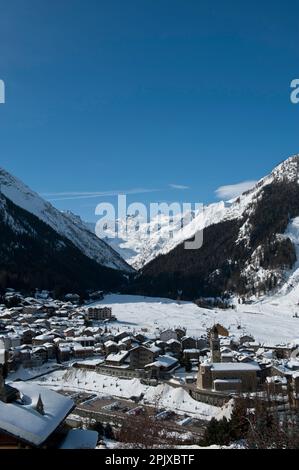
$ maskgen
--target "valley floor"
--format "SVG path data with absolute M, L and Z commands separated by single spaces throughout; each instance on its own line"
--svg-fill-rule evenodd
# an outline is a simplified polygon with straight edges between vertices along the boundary
M 299 336 L 299 319 L 294 316 L 297 312 L 299 318 L 299 307 L 296 295 L 275 296 L 250 304 L 236 304 L 235 309 L 201 309 L 191 302 L 179 302 L 167 299 L 112 294 L 106 296 L 103 300 L 93 305 L 103 304 L 111 307 L 118 321 L 113 324 L 113 328 L 139 331 L 143 329 L 147 334 L 154 336 L 162 329 L 181 326 L 187 328 L 187 334 L 191 336 L 199 336 L 206 333 L 207 329 L 215 323 L 221 323 L 229 330 L 230 334 L 238 337 L 245 333 L 253 335 L 257 341 L 267 345 L 272 345 L 290 342 Z

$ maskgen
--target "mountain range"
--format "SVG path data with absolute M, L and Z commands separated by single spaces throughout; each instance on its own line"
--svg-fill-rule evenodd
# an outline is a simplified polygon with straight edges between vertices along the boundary
M 275 289 L 283 288 L 295 274 L 297 267 L 296 263 L 298 256 L 297 248 L 299 241 L 298 235 L 299 197 L 299 155 L 295 155 L 281 163 L 268 175 L 257 183 L 253 188 L 227 204 L 222 202 L 207 207 L 199 216 L 194 218 L 189 227 L 190 240 L 198 230 L 203 229 L 203 246 L 198 250 L 184 250 L 184 243 L 180 243 L 169 251 L 167 245 L 159 255 L 143 266 L 136 278 L 134 288 L 136 292 L 154 295 L 176 297 L 181 290 L 183 298 L 211 297 L 235 294 L 242 296 L 262 295 Z
M 290 290 L 299 282 L 299 272 L 297 264 L 299 240 L 299 154 L 284 161 L 250 190 L 231 201 L 222 201 L 205 206 L 202 211 L 191 214 L 190 221 L 180 230 L 183 221 L 181 215 L 171 215 L 174 231 L 172 239 L 168 234 L 169 214 L 139 224 L 137 229 L 133 215 L 117 222 L 120 227 L 126 224 L 129 235 L 126 240 L 115 238 L 102 240 L 96 237 L 93 224 L 88 224 L 72 213 L 59 211 L 20 181 L 4 170 L 0 168 L 0 216 L 2 223 L 2 232 L 0 238 L 0 286 L 37 287 L 61 287 L 72 290 L 89 288 L 124 289 L 133 293 L 171 297 L 181 296 L 187 299 L 235 295 L 248 297 L 279 289 Z M 197 250 L 185 250 L 184 242 L 191 239 L 203 229 L 203 246 Z
M 0 287 L 6 287 L 31 288 L 35 287 L 80 290 L 88 288 L 116 288 L 126 279 L 126 275 L 135 271 L 113 249 L 89 230 L 77 217 L 75 222 L 72 217 L 59 211 L 16 178 L 4 170 L 0 168 L 0 217 L 2 229 L 0 235 Z

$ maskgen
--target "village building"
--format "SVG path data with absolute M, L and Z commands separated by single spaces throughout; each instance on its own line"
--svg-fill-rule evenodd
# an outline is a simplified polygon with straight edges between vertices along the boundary
M 197 387 L 202 390 L 209 390 L 227 392 L 252 392 L 256 391 L 258 382 L 258 372 L 260 372 L 260 367 L 258 364 L 242 363 L 209 363 L 208 362 L 200 364 L 197 381 Z
M 87 310 L 87 316 L 88 320 L 97 321 L 111 320 L 112 318 L 112 309 L 109 307 L 89 307 Z
M 46 343 L 50 343 L 53 342 L 54 338 L 54 335 L 44 334 L 36 336 L 32 339 L 32 344 L 35 345 L 42 345 Z
M 95 338 L 92 336 L 80 336 L 73 338 L 73 340 L 78 343 L 83 347 L 89 347 L 94 346 L 95 342 Z
M 165 329 L 167 330 L 163 330 L 160 334 L 160 340 L 166 342 L 172 339 L 173 339 L 177 340 L 178 338 L 177 332 L 171 329 Z
M 181 345 L 180 341 L 173 339 L 171 339 L 166 342 L 166 346 L 165 350 L 169 352 L 169 351 L 173 353 L 174 354 L 179 354 L 181 350 Z
M 150 373 L 150 377 L 158 379 L 161 378 L 167 379 L 171 377 L 171 373 L 173 373 L 175 369 L 180 366 L 179 365 L 178 360 L 171 356 L 166 355 L 162 356 L 159 356 L 154 362 L 150 363 L 145 366 L 145 370 Z
M 183 336 L 181 340 L 182 349 L 188 349 L 197 348 L 197 342 L 195 338 L 191 338 L 190 336 Z
M 158 357 L 160 349 L 158 348 L 148 348 L 144 346 L 140 345 L 130 350 L 130 368 L 135 369 L 139 369 L 143 368 L 148 364 L 154 361 L 156 357 Z
M 183 352 L 183 357 L 188 360 L 196 360 L 198 363 L 200 355 L 200 350 L 195 348 L 191 348 L 189 349 L 184 349 Z
M 72 434 L 68 436 L 68 430 L 65 425 L 65 420 L 75 406 L 73 400 L 68 397 L 64 396 L 40 386 L 30 384 L 26 382 L 16 382 L 11 385 L 5 385 L 5 377 L 3 373 L 3 363 L 0 367 L 0 448 L 10 449 L 25 448 L 54 448 L 62 446 L 66 443 L 68 448 L 76 448 Z M 94 448 L 99 437 L 95 431 L 88 431 L 88 436 L 80 435 L 81 439 L 86 441 L 86 447 Z
M 119 348 L 117 343 L 115 341 L 109 340 L 104 343 L 104 348 L 107 355 L 111 353 L 113 353 L 118 352 Z

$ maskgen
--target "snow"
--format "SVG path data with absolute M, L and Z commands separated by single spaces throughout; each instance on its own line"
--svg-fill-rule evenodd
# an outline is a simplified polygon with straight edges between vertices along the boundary
M 106 360 L 112 362 L 118 362 L 124 359 L 130 353 L 127 351 L 120 351 L 116 353 L 112 353 L 107 356 Z
M 123 259 L 106 244 L 87 228 L 80 218 L 72 216 L 70 213 L 63 213 L 59 211 L 24 184 L 5 170 L 0 167 L 0 178 L 1 192 L 16 205 L 35 215 L 41 220 L 53 228 L 56 232 L 70 240 L 74 245 L 88 257 L 96 260 L 99 264 L 116 269 L 121 269 L 128 272 L 132 270 Z M 9 224 L 14 225 L 14 221 L 11 220 Z M 16 226 L 15 230 L 20 230 Z
M 260 369 L 259 365 L 248 363 L 212 363 L 211 366 L 212 370 L 217 371 L 259 371 Z
M 62 366 L 53 361 L 54 362 L 50 361 L 46 363 L 39 367 L 29 368 L 25 368 L 21 365 L 17 370 L 9 373 L 9 380 L 12 381 L 20 380 L 25 381 L 30 380 L 33 378 L 38 377 L 40 376 L 61 368 Z
M 158 405 L 181 414 L 185 413 L 199 419 L 209 420 L 221 410 L 217 407 L 196 401 L 189 395 L 187 391 L 180 387 L 174 387 L 166 383 L 161 384 L 155 387 L 142 384 L 139 379 L 124 379 L 116 377 L 108 376 L 92 371 L 73 368 L 65 372 L 61 371 L 54 372 L 35 381 L 40 385 L 44 385 L 53 389 L 62 389 L 74 391 L 79 391 L 92 392 L 103 397 L 112 396 L 127 399 L 136 396 L 144 395 L 141 403 L 152 405 Z
M 147 263 L 159 255 L 167 253 L 186 240 L 193 237 L 196 232 L 203 229 L 212 224 L 220 222 L 221 220 L 235 218 L 239 216 L 242 211 L 238 205 L 221 201 L 206 206 L 194 213 L 186 212 L 183 214 L 163 214 L 154 217 L 149 221 L 138 221 L 138 230 L 136 230 L 137 219 L 133 217 L 128 217 L 117 221 L 117 226 L 120 232 L 127 226 L 127 237 L 123 238 L 116 237 L 112 237 L 113 233 L 107 229 L 107 236 L 104 240 L 127 261 L 130 265 L 139 270 Z M 173 237 L 169 236 L 170 229 L 173 233 Z M 186 224 L 181 228 L 183 219 Z
M 9 403 L 4 403 L 0 401 L 0 429 L 36 446 L 41 445 L 58 426 L 72 409 L 75 403 L 70 399 L 44 387 L 41 387 L 35 384 L 30 384 L 23 382 L 16 382 L 9 384 L 21 392 L 22 404 L 17 402 Z M 41 414 L 34 408 L 40 395 L 44 406 L 44 415 Z
M 121 233 L 126 227 L 128 235 L 124 238 L 108 238 L 113 234 L 108 229 L 105 241 L 131 265 L 138 270 L 159 255 L 167 253 L 186 240 L 193 238 L 196 233 L 214 224 L 228 220 L 240 219 L 244 215 L 249 215 L 255 209 L 250 205 L 260 198 L 262 188 L 274 181 L 280 181 L 285 180 L 298 182 L 298 163 L 299 155 L 294 155 L 275 167 L 271 173 L 257 182 L 253 188 L 245 192 L 237 198 L 227 201 L 221 201 L 204 206 L 200 210 L 176 214 L 166 213 L 154 217 L 148 221 L 131 216 L 117 221 L 117 226 Z M 246 219 L 240 230 L 237 242 L 249 243 L 250 225 Z M 269 277 L 269 272 L 259 267 L 257 275 L 261 280 Z M 173 237 L 169 237 L 170 227 L 173 232 Z M 89 224 L 90 230 L 94 231 L 93 224 Z M 252 269 L 251 263 L 244 268 Z M 182 219 L 186 224 L 181 229 Z M 254 269 L 250 276 L 254 276 Z
M 252 335 L 257 341 L 268 346 L 291 342 L 296 337 L 299 326 L 299 319 L 293 316 L 294 311 L 299 312 L 298 300 L 297 296 L 288 296 L 268 297 L 261 301 L 256 301 L 249 305 L 245 304 L 236 304 L 235 309 L 208 309 L 200 308 L 191 302 L 177 302 L 173 300 L 162 298 L 111 294 L 106 296 L 103 300 L 93 304 L 111 306 L 118 321 L 109 324 L 109 329 L 118 328 L 139 332 L 142 328 L 147 336 L 157 337 L 160 331 L 169 328 L 174 328 L 183 325 L 187 330 L 187 334 L 198 337 L 206 333 L 208 328 L 212 327 L 215 323 L 219 323 L 228 329 L 230 335 L 238 338 L 246 334 Z
M 146 367 L 155 366 L 159 367 L 163 367 L 168 368 L 174 366 L 178 363 L 177 359 L 167 355 L 161 355 L 163 356 L 159 356 L 156 361 L 152 363 L 147 365 Z

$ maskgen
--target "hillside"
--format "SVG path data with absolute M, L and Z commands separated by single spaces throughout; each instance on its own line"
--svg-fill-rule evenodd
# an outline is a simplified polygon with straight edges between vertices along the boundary
M 198 250 L 185 250 L 183 242 L 167 253 L 160 255 L 145 266 L 135 279 L 134 292 L 163 296 L 177 297 L 178 291 L 183 290 L 183 298 L 189 299 L 204 296 L 220 296 L 234 294 L 241 296 L 261 295 L 280 287 L 287 281 L 289 273 L 297 259 L 295 245 L 286 233 L 293 220 L 299 216 L 299 155 L 288 159 L 278 166 L 268 175 L 257 183 L 255 187 L 238 198 L 224 211 L 222 217 L 204 228 L 203 236 L 204 240 L 203 246 Z M 196 226 L 196 218 L 192 223 Z

